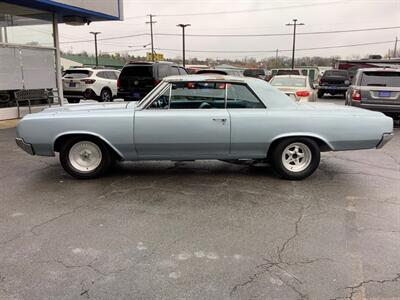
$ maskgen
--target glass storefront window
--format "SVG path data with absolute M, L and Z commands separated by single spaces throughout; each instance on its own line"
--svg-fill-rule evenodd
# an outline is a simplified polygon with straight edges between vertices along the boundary
M 0 43 L 15 44 L 31 46 L 54 47 L 53 29 L 52 14 L 49 13 L 5 3 L 0 3 Z

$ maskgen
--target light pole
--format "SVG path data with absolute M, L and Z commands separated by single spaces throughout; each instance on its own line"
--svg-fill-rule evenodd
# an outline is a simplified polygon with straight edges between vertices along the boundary
M 185 67 L 185 28 L 189 26 L 191 26 L 191 24 L 178 24 L 177 26 L 182 28 L 182 37 L 183 49 L 182 47 L 183 55 L 182 61 L 183 63 L 183 67 Z
M 89 33 L 94 35 L 95 47 L 95 54 L 96 66 L 98 66 L 98 55 L 97 40 L 97 35 L 102 33 L 100 32 L 91 32 Z
M 293 36 L 293 44 L 292 57 L 292 61 L 291 65 L 292 69 L 294 69 L 294 65 L 295 51 L 295 44 L 296 32 L 296 28 L 297 26 L 306 25 L 303 23 L 297 23 L 298 20 L 297 19 L 293 19 L 293 23 L 289 23 L 285 25 L 288 26 L 292 26 L 294 27 Z
M 153 31 L 153 24 L 158 23 L 155 21 L 153 21 L 153 17 L 155 17 L 155 15 L 150 14 L 148 15 L 150 19 L 148 23 L 147 21 L 146 24 L 150 24 L 151 43 L 151 55 L 153 63 L 155 59 L 154 57 L 155 55 L 154 48 Z

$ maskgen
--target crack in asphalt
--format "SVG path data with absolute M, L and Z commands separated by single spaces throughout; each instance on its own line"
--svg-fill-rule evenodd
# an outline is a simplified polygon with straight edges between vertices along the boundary
M 302 205 L 301 209 L 299 211 L 300 215 L 296 220 L 294 224 L 294 233 L 288 238 L 285 241 L 282 245 L 277 247 L 277 261 L 273 261 L 265 258 L 263 259 L 267 262 L 256 266 L 256 270 L 261 268 L 261 270 L 249 276 L 247 280 L 234 286 L 229 293 L 231 298 L 239 289 L 247 286 L 251 284 L 260 277 L 265 275 L 267 273 L 273 278 L 274 276 L 279 278 L 279 280 L 294 292 L 295 292 L 300 300 L 306 299 L 309 297 L 301 291 L 295 284 L 292 284 L 280 276 L 278 272 L 285 273 L 295 281 L 297 285 L 302 285 L 302 281 L 296 277 L 296 275 L 286 269 L 284 266 L 302 265 L 311 264 L 323 260 L 327 260 L 329 259 L 320 258 L 302 261 L 294 262 L 288 262 L 283 259 L 283 255 L 285 252 L 288 246 L 299 234 L 299 226 L 303 219 L 307 216 L 312 216 L 310 215 L 305 215 L 305 211 L 311 206 L 311 203 L 306 206 Z
M 363 281 L 356 285 L 347 287 L 344 289 L 349 290 L 349 295 L 348 295 L 341 297 L 337 297 L 329 299 L 332 300 L 338 300 L 342 299 L 345 300 L 345 299 L 349 300 L 353 300 L 353 297 L 358 293 L 359 289 L 365 285 L 366 285 L 371 283 L 382 284 L 393 282 L 399 282 L 400 280 L 400 273 L 397 273 L 395 277 L 391 279 L 375 280 L 369 280 Z

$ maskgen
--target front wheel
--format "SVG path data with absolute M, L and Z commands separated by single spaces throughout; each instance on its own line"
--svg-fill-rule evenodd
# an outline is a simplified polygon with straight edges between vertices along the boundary
M 107 170 L 111 163 L 111 155 L 106 145 L 102 142 L 96 139 L 88 137 L 83 138 L 74 138 L 66 141 L 60 151 L 60 162 L 65 171 L 74 177 L 80 179 L 88 179 L 95 178 L 103 174 Z
M 280 141 L 272 151 L 272 164 L 277 173 L 283 178 L 291 180 L 301 180 L 311 175 L 318 167 L 320 160 L 320 150 L 318 144 L 313 140 L 309 138 L 288 138 Z

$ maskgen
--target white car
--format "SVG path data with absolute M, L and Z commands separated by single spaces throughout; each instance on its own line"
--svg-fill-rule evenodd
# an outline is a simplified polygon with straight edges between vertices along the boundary
M 111 102 L 117 94 L 117 82 L 120 72 L 120 71 L 109 69 L 85 68 L 73 68 L 65 71 L 63 78 L 63 84 L 64 96 L 68 101 L 70 103 L 79 103 L 81 99 L 93 99 L 102 102 Z
M 309 76 L 291 75 L 277 75 L 272 78 L 269 83 L 273 86 L 286 94 L 290 97 L 297 101 L 302 102 L 315 102 L 317 99 L 316 93 L 312 83 L 311 84 Z

